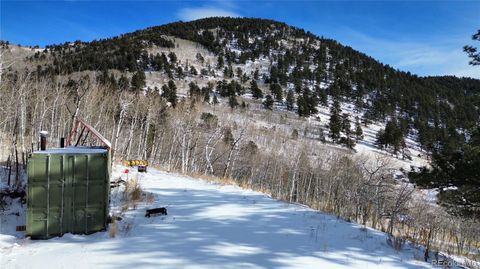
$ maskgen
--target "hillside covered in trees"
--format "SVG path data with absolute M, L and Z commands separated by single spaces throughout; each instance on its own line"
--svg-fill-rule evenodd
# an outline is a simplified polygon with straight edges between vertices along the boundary
M 228 79 L 240 75 L 245 83 L 251 74 L 247 74 L 241 69 L 239 74 L 233 67 L 263 58 L 268 61 L 268 70 L 255 74 L 254 82 L 260 79 L 271 85 L 272 94 L 279 103 L 293 91 L 295 97 L 285 99 L 289 109 L 295 109 L 300 116 L 309 116 L 315 113 L 317 104 L 326 105 L 326 96 L 344 102 L 353 102 L 358 110 L 364 111 L 364 120 L 378 121 L 389 120 L 396 125 L 402 138 L 413 129 L 418 130 L 418 140 L 425 149 L 432 152 L 443 150 L 453 151 L 469 136 L 472 129 L 478 121 L 480 113 L 480 81 L 474 79 L 450 77 L 420 77 L 397 70 L 349 47 L 344 46 L 333 40 L 316 36 L 309 32 L 271 20 L 234 18 L 210 18 L 189 22 L 178 22 L 138 31 L 113 38 L 86 43 L 78 41 L 61 45 L 47 46 L 44 52 L 37 52 L 31 59 L 38 72 L 45 75 L 62 74 L 88 70 L 105 71 L 111 69 L 134 72 L 147 70 L 164 71 L 171 77 L 181 77 L 189 71 L 176 64 L 175 55 L 148 54 L 148 48 L 154 46 L 170 48 L 175 46 L 171 36 L 197 42 L 218 56 L 218 60 L 207 67 L 221 69 Z M 391 145 L 396 149 L 402 146 L 398 139 L 380 139 L 380 144 Z M 246 92 L 241 90 L 221 94 L 234 97 Z M 212 74 L 211 70 L 205 70 L 201 73 L 195 70 L 198 75 Z M 265 92 L 253 96 L 259 98 L 269 93 Z M 329 85 L 325 89 L 320 85 Z

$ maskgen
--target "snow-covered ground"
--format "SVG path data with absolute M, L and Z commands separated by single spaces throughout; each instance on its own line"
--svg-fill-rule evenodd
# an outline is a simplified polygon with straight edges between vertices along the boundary
M 14 217 L 3 224 L 0 240 L 0 268 L 157 268 L 430 268 L 430 264 L 416 260 L 415 257 L 422 257 L 420 250 L 408 245 L 399 253 L 386 244 L 386 234 L 370 229 L 364 229 L 359 225 L 340 220 L 333 216 L 309 209 L 303 206 L 285 203 L 270 198 L 266 195 L 232 186 L 226 186 L 150 169 L 147 174 L 129 174 L 137 177 L 144 190 L 155 195 L 154 205 L 141 204 L 134 210 L 127 211 L 119 223 L 117 236 L 111 239 L 108 232 L 102 232 L 91 235 L 68 235 L 44 241 L 37 241 L 21 238 L 15 231 Z M 145 208 L 168 206 L 168 216 L 144 218 Z M 114 177 L 119 176 L 120 167 L 116 167 Z M 113 191 L 112 196 L 114 201 L 118 194 Z

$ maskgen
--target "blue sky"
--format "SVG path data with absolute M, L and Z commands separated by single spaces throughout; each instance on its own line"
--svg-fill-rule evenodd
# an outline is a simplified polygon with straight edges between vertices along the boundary
M 354 1 L 310 0 L 303 1 L 285 0 L 274 1 L 222 0 L 196 1 L 136 1 L 132 0 L 114 1 L 84 1 L 80 0 L 58 1 L 35 1 L 1 0 L 0 5 L 1 18 L 0 39 L 24 45 L 44 45 L 77 40 L 89 41 L 95 39 L 109 37 L 147 27 L 180 20 L 186 21 L 211 16 L 238 16 L 268 18 L 281 21 L 310 31 L 318 35 L 335 39 L 396 68 L 421 75 L 454 75 L 480 78 L 480 67 L 468 66 L 468 59 L 461 48 L 467 44 L 480 46 L 480 42 L 471 41 L 471 37 L 480 27 L 480 1 L 422 1 L 418 0 L 398 1 L 383 0 L 371 1 L 358 0 Z

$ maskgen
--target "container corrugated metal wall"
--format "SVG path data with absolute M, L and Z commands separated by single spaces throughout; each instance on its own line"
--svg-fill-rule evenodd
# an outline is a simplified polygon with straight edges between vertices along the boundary
M 85 148 L 81 150 L 72 150 L 67 148 L 35 152 L 29 155 L 27 167 L 28 179 L 27 208 L 27 235 L 34 239 L 45 239 L 62 235 L 69 232 L 73 233 L 88 234 L 106 229 L 108 214 L 109 196 L 110 160 L 109 152 L 104 150 Z

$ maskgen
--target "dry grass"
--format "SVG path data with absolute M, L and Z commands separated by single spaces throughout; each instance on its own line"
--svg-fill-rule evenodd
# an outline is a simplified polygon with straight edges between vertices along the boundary
M 133 224 L 132 222 L 128 222 L 124 224 L 122 228 L 122 231 L 124 235 L 128 235 L 131 231 L 132 230 L 134 225 Z
M 117 234 L 117 224 L 115 219 L 114 218 L 110 224 L 109 229 L 109 237 L 111 238 L 115 238 Z
M 155 201 L 155 195 L 151 193 L 147 193 L 145 198 L 145 202 L 148 204 L 153 204 Z
M 122 213 L 128 211 L 128 210 L 130 206 L 129 204 L 125 202 L 125 203 L 122 207 L 121 211 Z
M 132 178 L 125 183 L 125 188 L 123 194 L 123 200 L 125 204 L 122 209 L 124 211 L 129 209 L 130 208 L 134 208 L 135 210 L 138 204 L 138 203 L 142 201 L 144 192 L 142 189 L 140 184 L 136 178 Z
M 122 212 L 125 212 L 130 209 L 136 209 L 138 205 L 142 202 L 146 204 L 153 204 L 155 201 L 155 196 L 153 193 L 145 192 L 141 186 L 141 185 L 137 178 L 133 178 L 126 181 L 122 195 L 122 199 L 123 203 L 122 208 Z

